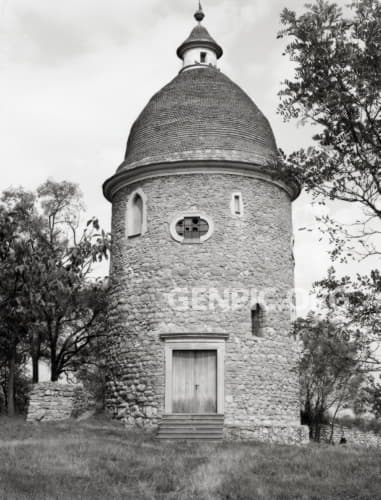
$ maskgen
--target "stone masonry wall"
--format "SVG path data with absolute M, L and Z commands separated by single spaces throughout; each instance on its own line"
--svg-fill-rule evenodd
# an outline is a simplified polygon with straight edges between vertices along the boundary
M 53 421 L 58 421 L 68 419 L 72 417 L 77 417 L 93 406 L 93 402 L 81 385 L 76 385 L 62 384 L 55 382 L 45 382 L 33 385 L 30 395 L 27 419 L 28 422 Z
M 309 443 L 309 431 L 307 426 L 295 425 L 255 425 L 248 427 L 243 426 L 239 427 L 225 426 L 224 431 L 224 438 L 228 440 L 238 440 L 264 442 L 270 442 L 280 444 L 296 444 L 300 445 Z
M 333 444 L 340 444 L 341 439 L 344 438 L 346 439 L 346 444 L 348 445 L 366 447 L 374 447 L 381 448 L 381 435 L 375 433 L 371 431 L 363 431 L 359 429 L 355 428 L 351 428 L 339 425 L 334 425 L 333 440 Z M 329 442 L 331 434 L 331 426 L 323 426 L 321 432 L 321 441 L 325 442 Z
M 158 336 L 163 333 L 201 333 L 209 332 L 228 333 L 225 360 L 225 424 L 232 426 L 247 427 L 280 425 L 299 426 L 299 385 L 295 369 L 297 350 L 289 335 L 290 325 L 290 307 L 265 312 L 262 337 L 252 336 L 250 303 L 234 308 L 210 307 L 207 296 L 211 287 L 223 295 L 226 290 L 231 294 L 234 290 L 273 289 L 268 295 L 269 302 L 279 305 L 293 287 L 291 202 L 287 194 L 277 186 L 264 181 L 237 175 L 209 174 L 189 174 L 150 179 L 122 189 L 114 196 L 112 224 L 113 244 L 110 289 L 107 410 L 115 417 L 131 425 L 157 425 L 164 411 L 164 345 Z M 185 245 L 172 240 L 168 226 L 175 216 L 188 211 L 203 212 L 213 220 L 215 227 L 213 235 L 202 244 Z M 147 232 L 139 237 L 126 239 L 126 211 L 128 196 L 140 186 L 147 198 Z M 181 307 L 192 291 L 196 287 L 201 306 L 173 308 L 167 294 L 177 288 L 183 289 L 178 300 Z M 231 214 L 230 205 L 232 192 L 242 192 L 244 215 L 240 218 Z

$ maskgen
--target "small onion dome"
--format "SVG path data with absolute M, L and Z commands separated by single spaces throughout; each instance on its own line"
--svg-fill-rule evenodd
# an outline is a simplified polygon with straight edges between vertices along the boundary
M 194 48 L 206 48 L 211 50 L 216 53 L 217 59 L 221 57 L 223 53 L 221 46 L 213 39 L 205 27 L 201 25 L 197 25 L 192 31 L 190 35 L 180 46 L 177 50 L 177 54 L 180 59 L 182 59 L 185 51 Z

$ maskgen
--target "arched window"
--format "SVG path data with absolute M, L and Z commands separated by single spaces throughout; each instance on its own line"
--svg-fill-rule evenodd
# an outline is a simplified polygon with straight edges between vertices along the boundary
M 145 198 L 144 194 L 141 190 L 137 190 L 131 194 L 128 202 L 127 211 L 127 233 L 128 237 L 132 237 L 141 235 L 146 232 L 146 213 Z
M 257 303 L 252 309 L 251 312 L 251 325 L 252 335 L 258 337 L 262 337 L 263 335 L 264 319 L 264 311 L 263 306 Z

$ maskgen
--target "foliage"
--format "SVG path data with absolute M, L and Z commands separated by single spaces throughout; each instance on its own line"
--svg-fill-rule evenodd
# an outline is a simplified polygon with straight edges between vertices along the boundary
M 94 399 L 98 409 L 104 409 L 106 389 L 106 364 L 105 351 L 108 337 L 102 333 L 107 331 L 106 314 L 101 314 L 97 320 L 97 327 L 99 332 L 94 338 L 92 342 L 76 358 L 75 375 L 76 379 L 82 383 L 87 391 Z
M 329 407 L 335 410 L 332 421 L 332 428 L 335 423 L 336 413 L 344 406 L 349 406 L 357 413 L 371 412 L 377 417 L 377 387 L 371 374 L 380 368 L 381 316 L 381 279 L 378 271 L 374 271 L 368 276 L 358 276 L 354 279 L 337 276 L 334 268 L 329 268 L 327 277 L 314 284 L 313 292 L 320 301 L 319 316 L 311 314 L 305 320 L 299 319 L 295 326 L 295 333 L 302 341 L 301 379 L 302 387 L 302 406 L 310 426 L 312 438 L 319 433 L 319 425 L 323 420 L 325 413 Z
M 373 432 L 381 435 L 381 419 L 358 417 L 352 417 L 346 416 L 344 417 L 340 417 L 335 420 L 337 424 L 345 427 L 358 429 L 364 432 Z
M 20 237 L 22 244 L 18 265 L 13 267 L 16 273 L 15 277 L 19 286 L 17 302 L 18 310 L 23 316 L 17 318 L 16 324 L 19 331 L 28 332 L 28 341 L 31 355 L 37 366 L 40 355 L 49 355 L 52 380 L 57 380 L 61 374 L 74 370 L 76 356 L 88 346 L 91 341 L 99 332 L 94 326 L 97 317 L 103 314 L 105 306 L 105 286 L 104 282 L 88 279 L 94 262 L 107 258 L 110 241 L 109 237 L 99 226 L 97 219 L 90 219 L 85 229 L 77 235 L 83 208 L 82 196 L 77 185 L 65 181 L 60 183 L 48 180 L 33 193 L 26 192 L 22 188 L 5 191 L 2 198 L 2 212 L 12 218 L 14 214 L 23 214 L 23 218 L 16 219 L 21 228 Z M 10 257 L 14 254 L 5 247 L 0 252 L 7 263 L 11 264 Z M 2 297 L 9 302 L 11 293 L 3 292 Z M 1 223 L 1 231 L 7 231 L 7 226 Z
M 381 277 L 379 271 L 372 271 L 369 276 L 358 275 L 354 280 L 347 276 L 338 279 L 334 268 L 330 268 L 328 272 L 327 277 L 315 283 L 313 291 L 320 300 L 323 310 L 331 317 L 335 317 L 335 323 L 344 337 L 356 346 L 358 357 L 363 371 L 375 370 L 380 368 L 379 350 L 381 343 Z
M 331 408 L 334 412 L 334 418 L 345 403 L 354 400 L 363 378 L 359 370 L 358 347 L 356 342 L 351 342 L 331 319 L 322 319 L 310 313 L 306 319 L 299 318 L 294 324 L 294 337 L 300 341 L 301 349 L 301 355 L 299 366 L 301 389 L 301 397 L 302 413 L 306 422 L 309 426 L 311 438 L 319 442 L 321 426 L 327 413 Z
M 14 403 L 15 411 L 19 414 L 25 413 L 27 406 L 30 387 L 30 378 L 26 372 L 25 374 L 25 366 L 19 362 L 16 367 L 15 377 L 14 398 Z M 8 408 L 9 382 L 9 370 L 6 362 L 0 360 L 0 415 L 7 413 Z
M 25 364 L 17 363 L 16 368 L 14 386 L 14 402 L 15 412 L 18 414 L 25 414 L 26 412 L 29 399 L 30 385 L 30 376 L 25 369 Z M 8 405 L 8 396 L 9 392 L 8 388 L 9 380 L 9 371 L 6 364 L 0 364 L 0 413 L 7 413 Z
M 362 208 L 362 214 L 346 227 L 328 217 L 323 217 L 321 221 L 334 246 L 332 253 L 333 258 L 341 257 L 345 260 L 347 254 L 359 253 L 364 257 L 381 253 L 378 245 L 381 233 L 381 21 L 381 5 L 378 0 L 358 0 L 349 6 L 351 14 L 348 18 L 336 4 L 322 0 L 318 0 L 313 4 L 308 4 L 305 12 L 298 17 L 295 12 L 285 8 L 281 16 L 281 21 L 284 26 L 278 37 L 288 39 L 285 52 L 295 66 L 294 79 L 284 81 L 280 96 L 281 100 L 279 111 L 285 121 L 295 119 L 317 126 L 317 133 L 313 136 L 316 146 L 294 152 L 284 161 L 285 167 L 323 204 L 328 200 L 339 200 L 353 204 Z
M 28 202 L 22 207 L 17 207 L 12 211 L 8 211 L 0 205 L 0 333 L 0 368 L 3 373 L 2 382 L 3 391 L 6 386 L 6 391 L 3 399 L 11 416 L 15 411 L 15 397 L 19 392 L 19 378 L 20 368 L 26 357 L 28 333 L 27 324 L 29 320 L 29 313 L 24 307 L 24 291 L 25 281 L 23 275 L 24 268 L 31 245 L 31 236 L 27 229 L 27 220 L 26 209 Z
M 30 387 L 30 376 L 26 373 L 25 364 L 18 359 L 15 365 L 14 380 L 14 387 L 10 391 L 9 382 L 9 366 L 7 362 L 8 360 L 0 355 L 0 414 L 10 413 L 9 410 L 9 396 L 13 397 L 14 412 L 20 414 L 25 413 L 27 406 Z
M 379 419 L 379 429 L 381 432 L 381 384 L 375 380 L 374 374 L 368 377 L 367 384 L 363 388 L 359 396 L 358 406 L 362 414 L 363 413 L 368 412 L 373 415 L 375 419 Z

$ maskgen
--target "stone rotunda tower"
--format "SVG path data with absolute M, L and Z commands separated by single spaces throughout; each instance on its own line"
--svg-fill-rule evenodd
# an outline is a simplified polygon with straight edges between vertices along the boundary
M 104 195 L 112 204 L 112 231 L 113 239 L 110 292 L 107 392 L 106 402 L 109 413 L 127 424 L 143 427 L 159 426 L 159 438 L 217 438 L 221 436 L 300 443 L 306 436 L 299 419 L 298 377 L 295 369 L 297 351 L 289 335 L 291 320 L 291 297 L 294 284 L 293 271 L 291 203 L 299 194 L 299 186 L 281 178 L 276 169 L 277 147 L 269 122 L 246 93 L 219 70 L 216 63 L 224 51 L 201 23 L 204 16 L 201 7 L 195 15 L 198 24 L 176 52 L 184 66 L 173 80 L 153 96 L 132 126 L 123 163 L 104 185 Z

